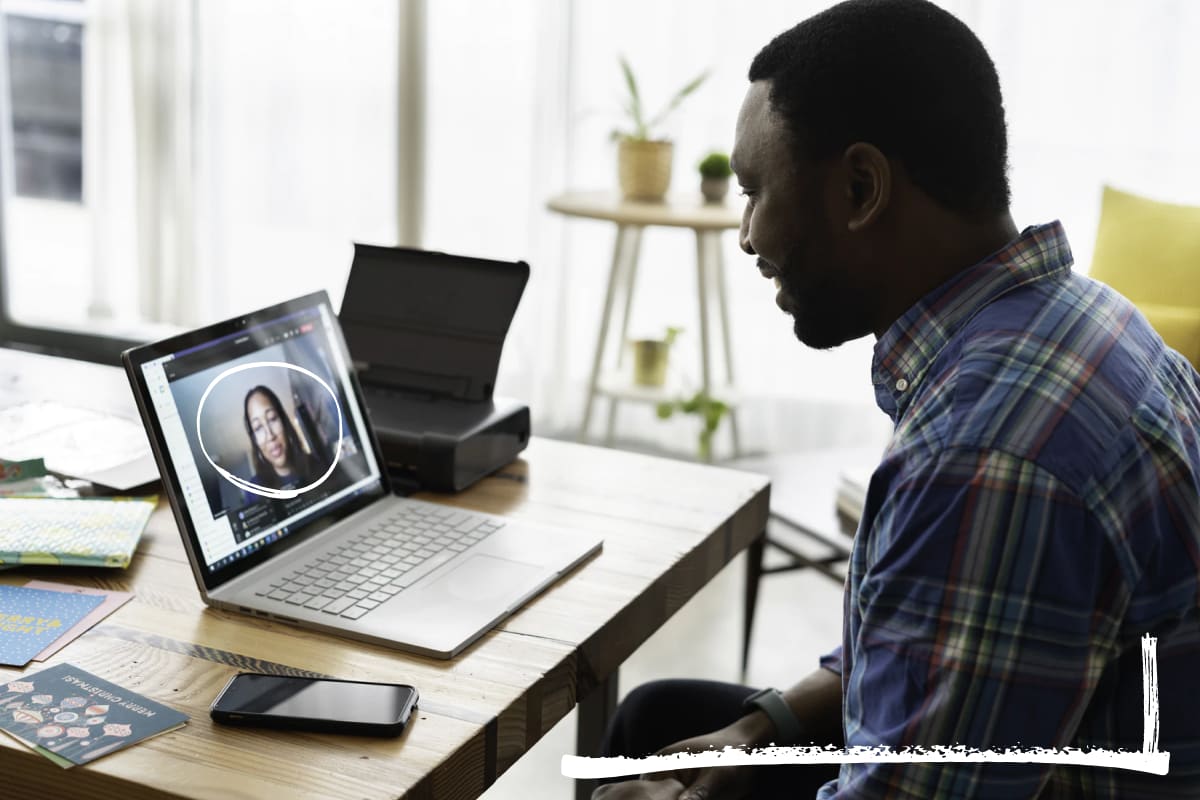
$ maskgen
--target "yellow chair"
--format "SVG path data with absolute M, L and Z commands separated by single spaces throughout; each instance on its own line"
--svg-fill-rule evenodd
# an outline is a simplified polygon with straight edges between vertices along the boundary
M 1187 357 L 1192 364 L 1200 368 L 1200 208 L 1154 201 L 1105 186 L 1103 192 L 1101 213 L 1090 276 L 1111 286 L 1131 300 L 1147 318 L 1167 344 Z

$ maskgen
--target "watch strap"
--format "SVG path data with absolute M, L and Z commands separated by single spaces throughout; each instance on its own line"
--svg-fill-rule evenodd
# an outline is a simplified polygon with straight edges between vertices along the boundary
M 763 711 L 774 725 L 777 735 L 773 744 L 780 745 L 791 745 L 799 742 L 802 734 L 802 727 L 799 721 L 778 690 L 770 687 L 753 693 L 743 702 L 743 708 L 747 714 L 757 710 Z

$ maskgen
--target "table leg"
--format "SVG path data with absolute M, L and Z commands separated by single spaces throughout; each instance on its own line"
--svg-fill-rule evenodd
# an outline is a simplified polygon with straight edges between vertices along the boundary
M 744 614 L 742 660 L 742 681 L 746 680 L 749 652 L 755 614 L 758 588 L 763 572 L 763 561 L 767 534 L 765 529 L 750 545 L 747 550 L 746 577 L 744 595 Z
M 641 226 L 631 226 L 629 231 L 628 252 L 624 260 L 625 290 L 624 306 L 619 337 L 617 341 L 617 360 L 616 365 L 618 370 L 622 367 L 627 343 L 628 328 L 639 260 L 641 238 L 643 229 Z M 605 436 L 605 445 L 612 446 L 618 403 L 618 398 L 614 396 L 610 398 L 609 412 Z
M 619 673 L 616 670 L 579 703 L 578 711 L 576 753 L 582 756 L 598 756 L 601 744 L 609 723 L 615 713 L 617 702 Z M 589 800 L 597 782 L 593 779 L 584 780 L 580 779 L 575 782 L 575 800 Z
M 716 286 L 722 332 L 727 382 L 731 386 L 736 385 L 731 342 L 731 328 L 727 295 L 727 286 L 721 236 L 720 232 L 707 232 L 708 248 L 713 254 L 712 264 Z M 731 408 L 729 412 L 729 420 L 733 449 L 733 456 L 737 459 L 741 454 L 740 439 L 737 421 L 737 408 Z
M 710 395 L 712 384 L 711 380 L 708 311 L 708 273 L 706 249 L 704 231 L 696 230 L 698 307 L 701 341 L 701 367 L 702 375 L 701 388 L 705 395 Z
M 601 318 L 601 323 L 594 355 L 593 364 L 579 437 L 580 441 L 586 441 L 589 426 L 593 409 L 608 333 L 614 298 L 622 269 L 628 226 L 618 225 L 605 300 Z

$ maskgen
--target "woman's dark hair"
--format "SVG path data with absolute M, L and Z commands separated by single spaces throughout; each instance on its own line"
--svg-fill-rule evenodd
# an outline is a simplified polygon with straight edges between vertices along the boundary
M 293 473 L 301 486 L 307 485 L 320 474 L 320 468 L 315 458 L 302 448 L 299 436 L 290 418 L 285 412 L 279 397 L 269 388 L 263 385 L 257 385 L 248 391 L 244 398 L 243 409 L 244 425 L 252 446 L 251 455 L 255 475 L 254 482 L 274 488 L 280 488 L 284 482 L 263 455 L 252 428 L 248 412 L 248 404 L 251 397 L 256 394 L 262 394 L 274 410 L 281 422 L 288 453 L 288 460 L 293 469 Z
M 915 184 L 944 207 L 976 219 L 1009 210 L 1006 125 L 997 71 L 980 41 L 959 19 L 925 0 L 848 0 L 808 19 L 776 37 L 757 54 L 750 68 L 749 81 L 768 80 L 771 106 L 784 117 L 801 156 L 816 161 L 838 154 L 855 141 L 869 143 L 903 164 Z

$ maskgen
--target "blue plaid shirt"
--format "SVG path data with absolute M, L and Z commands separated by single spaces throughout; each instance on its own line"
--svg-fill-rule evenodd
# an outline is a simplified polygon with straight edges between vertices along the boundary
M 848 570 L 843 646 L 821 662 L 841 674 L 847 745 L 961 745 L 983 748 L 1065 746 L 1141 750 L 1143 738 L 1141 636 L 1157 634 L 1161 710 L 1160 749 L 1172 753 L 1167 777 L 1104 768 L 1039 765 L 858 764 L 842 766 L 839 779 L 824 786 L 819 798 L 1200 798 L 1200 418 L 1200 377 L 1182 356 L 1167 347 L 1130 303 L 1105 285 L 1071 272 L 1072 256 L 1060 223 L 1028 229 L 1005 248 L 959 274 L 907 311 L 877 343 L 872 371 L 878 404 L 895 421 L 894 437 L 872 478 Z

